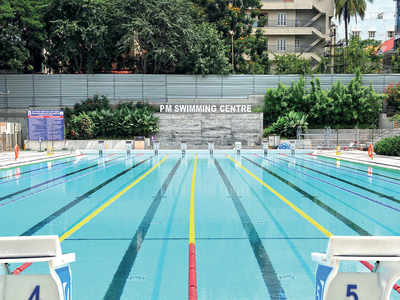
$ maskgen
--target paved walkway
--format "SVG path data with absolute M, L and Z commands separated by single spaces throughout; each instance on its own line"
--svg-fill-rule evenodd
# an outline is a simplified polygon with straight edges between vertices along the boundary
M 15 160 L 14 152 L 0 152 L 0 169 L 5 169 L 35 163 L 48 161 L 52 160 L 66 157 L 73 156 L 73 154 L 67 151 L 63 151 L 57 152 L 49 156 L 46 152 L 26 151 L 21 151 L 18 160 Z
M 334 158 L 339 158 L 343 160 L 361 163 L 369 165 L 378 166 L 399 170 L 400 170 L 400 157 L 378 155 L 374 155 L 373 160 L 369 157 L 367 151 L 357 151 L 359 150 L 351 151 L 341 151 L 341 155 L 337 156 L 336 151 L 326 150 L 321 150 L 314 152 L 314 154 L 327 157 Z

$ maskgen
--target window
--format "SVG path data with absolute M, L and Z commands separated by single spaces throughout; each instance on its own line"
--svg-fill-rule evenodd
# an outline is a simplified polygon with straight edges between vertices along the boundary
M 369 31 L 368 33 L 369 37 L 369 39 L 375 39 L 375 33 L 377 32 L 373 31 Z
M 295 49 L 296 51 L 300 50 L 300 40 L 296 39 L 295 42 Z
M 389 32 L 388 30 L 388 39 L 394 38 L 394 31 L 390 30 Z
M 352 34 L 354 37 L 358 37 L 359 39 L 360 35 L 360 31 L 353 31 Z
M 285 51 L 286 49 L 286 40 L 278 40 L 277 43 L 277 50 L 280 51 Z
M 287 13 L 279 13 L 278 16 L 278 25 L 281 26 L 287 26 Z

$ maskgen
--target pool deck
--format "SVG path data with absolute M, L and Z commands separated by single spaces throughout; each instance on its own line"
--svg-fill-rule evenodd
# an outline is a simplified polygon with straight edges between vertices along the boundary
M 336 151 L 329 150 L 320 150 L 322 151 L 317 151 L 312 154 L 314 155 L 326 157 L 348 161 L 358 163 L 387 168 L 398 170 L 400 170 L 400 157 L 392 156 L 394 157 L 379 155 L 374 155 L 372 160 L 368 155 L 367 151 L 357 151 L 359 150 L 351 151 L 341 151 L 340 156 L 336 155 Z
M 30 164 L 35 163 L 50 161 L 57 159 L 65 158 L 74 156 L 74 154 L 68 151 L 62 151 L 54 153 L 49 156 L 46 152 L 30 151 L 21 151 L 17 160 L 15 160 L 15 156 L 14 152 L 4 152 L 0 153 L 0 169 L 7 169 Z

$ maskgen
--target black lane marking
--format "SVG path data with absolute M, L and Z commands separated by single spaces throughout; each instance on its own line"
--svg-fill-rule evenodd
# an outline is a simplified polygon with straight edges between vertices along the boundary
M 261 240 L 328 240 L 328 237 L 260 237 Z M 69 238 L 65 240 L 72 241 L 122 241 L 131 240 L 131 238 Z M 248 240 L 248 237 L 203 237 L 197 238 L 196 236 L 196 240 Z M 187 237 L 170 237 L 168 238 L 145 238 L 144 240 L 158 241 L 169 240 L 183 240 L 185 241 L 190 239 Z
M 400 179 L 398 178 L 389 176 L 374 172 L 374 176 L 379 176 L 400 181 Z M 344 165 L 341 167 L 343 167 L 360 171 L 366 173 L 368 173 L 368 171 Z M 324 160 L 319 160 L 319 162 L 325 162 L 331 165 L 334 165 Z M 388 164 L 381 164 L 384 165 L 395 167 L 399 167 Z M 380 167 L 379 165 L 379 164 L 375 165 L 372 165 L 372 167 Z M 340 159 L 340 160 L 351 163 L 351 161 Z M 365 161 L 354 159 L 352 159 L 358 161 L 366 163 L 365 162 Z M 335 159 L 330 157 L 329 157 L 325 157 L 331 160 Z M 369 163 L 373 163 L 375 162 L 371 162 Z M 381 168 L 385 168 L 383 167 L 381 167 Z M 371 166 L 370 164 L 369 166 Z
M 29 173 L 48 168 L 47 166 L 43 167 L 30 170 L 25 171 L 20 173 L 19 175 L 21 175 Z M 55 164 L 52 166 L 54 167 L 65 164 L 73 162 L 73 160 L 68 161 Z M 12 180 L 16 178 L 11 178 L 9 177 L 15 177 L 15 175 L 11 175 L 13 176 L 6 176 L 0 177 L 0 180 L 3 179 L 10 178 Z M 45 161 L 48 162 L 52 162 L 50 161 Z
M 317 173 L 328 177 L 339 181 L 353 186 L 366 191 L 387 199 L 400 204 L 400 200 L 396 199 L 395 197 L 384 194 L 373 190 L 368 188 L 349 181 L 344 179 L 339 178 L 335 176 L 327 174 L 327 173 L 316 170 L 312 168 L 307 167 L 301 164 L 294 162 L 294 164 L 301 167 Z M 290 161 L 278 157 L 278 159 L 279 159 L 286 162 L 291 163 Z
M 265 171 L 298 192 L 307 198 L 333 216 L 349 227 L 360 235 L 365 236 L 370 236 L 371 234 L 367 231 L 340 213 L 324 203 L 315 196 L 312 195 L 307 192 L 288 180 L 284 178 L 272 171 L 267 169 L 261 165 L 254 161 L 246 157 L 242 157 L 249 162 Z
M 9 198 L 22 193 L 36 188 L 42 186 L 60 179 L 65 178 L 84 171 L 95 167 L 99 165 L 97 163 L 81 169 L 79 169 L 74 171 L 47 181 L 40 183 L 30 187 L 25 188 L 16 192 L 0 197 L 0 202 L 5 200 Z M 120 157 L 115 157 L 115 158 L 105 161 L 105 165 L 106 164 L 114 160 L 119 158 Z
M 55 219 L 79 203 L 107 185 L 128 172 L 139 166 L 152 158 L 150 157 L 144 160 L 143 160 L 131 167 L 119 173 L 100 184 L 87 192 L 81 195 L 74 200 L 47 217 L 24 232 L 19 236 L 28 236 L 32 235 L 48 224 Z
M 223 181 L 233 202 L 241 221 L 243 227 L 246 233 L 252 249 L 262 274 L 265 284 L 272 299 L 287 299 L 277 274 L 258 234 L 240 199 L 229 180 L 216 159 L 213 159 L 217 169 Z
M 170 183 L 182 161 L 180 158 L 168 175 L 162 186 L 158 191 L 137 229 L 135 235 L 131 238 L 131 242 L 124 255 L 116 271 L 103 299 L 106 300 L 116 300 L 121 298 L 125 285 L 140 249 L 150 226 L 153 218 Z

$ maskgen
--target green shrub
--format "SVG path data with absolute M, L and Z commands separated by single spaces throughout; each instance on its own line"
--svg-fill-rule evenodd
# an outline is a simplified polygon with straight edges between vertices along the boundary
M 394 136 L 396 137 L 391 137 L 383 139 L 375 144 L 375 145 L 374 149 L 377 154 L 391 156 L 400 156 L 400 136 Z
M 275 134 L 282 135 L 288 137 L 296 137 L 297 132 L 297 128 L 301 128 L 304 132 L 308 126 L 307 120 L 308 116 L 302 113 L 292 111 L 287 114 L 278 118 L 279 119 L 269 127 L 264 130 L 264 137 L 271 134 Z
M 149 136 L 158 133 L 158 119 L 153 115 L 154 110 L 152 106 L 142 103 L 135 104 L 131 103 L 121 103 L 114 109 L 110 108 L 107 98 L 104 96 L 100 97 L 96 96 L 93 99 L 89 99 L 80 104 L 75 105 L 74 110 L 67 110 L 66 114 L 66 134 L 67 138 L 77 139 L 100 138 L 132 138 L 135 136 Z
M 400 112 L 400 82 L 396 83 L 398 84 L 392 84 L 388 86 L 385 90 L 386 98 L 388 106 L 393 108 L 396 110 L 394 111 Z
M 82 111 L 79 115 L 75 115 L 71 116 L 69 134 L 70 132 L 70 138 L 75 139 L 90 139 L 94 137 L 95 125 L 89 115 Z
M 362 86 L 362 81 L 361 74 L 358 72 L 353 80 L 346 86 L 340 82 L 336 82 L 329 90 L 323 90 L 318 78 L 311 80 L 309 90 L 306 86 L 304 78 L 294 83 L 289 87 L 279 84 L 277 88 L 272 88 L 267 90 L 264 98 L 264 120 L 267 125 L 270 125 L 277 121 L 279 117 L 287 114 L 291 111 L 299 112 L 308 115 L 308 120 L 310 127 L 317 128 L 344 126 L 350 128 L 365 126 L 374 128 L 378 125 L 379 114 L 382 110 L 382 106 L 384 95 L 376 94 L 371 86 Z

